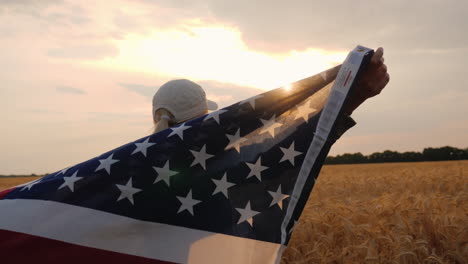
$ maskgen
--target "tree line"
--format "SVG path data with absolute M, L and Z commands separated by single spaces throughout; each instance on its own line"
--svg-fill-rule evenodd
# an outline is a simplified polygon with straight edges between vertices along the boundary
M 325 161 L 325 164 L 345 164 L 368 163 L 400 162 L 432 161 L 461 160 L 468 160 L 468 148 L 460 149 L 448 146 L 444 147 L 436 148 L 426 148 L 421 152 L 403 152 L 401 153 L 396 151 L 386 150 L 382 152 L 376 152 L 369 155 L 364 155 L 360 152 L 356 153 L 347 153 L 335 156 L 328 156 Z

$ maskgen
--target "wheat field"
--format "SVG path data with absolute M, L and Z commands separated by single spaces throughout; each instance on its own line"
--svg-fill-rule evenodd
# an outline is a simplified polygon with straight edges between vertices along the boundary
M 16 186 L 24 183 L 32 181 L 38 178 L 40 178 L 40 176 L 25 176 L 23 177 L 0 177 L 0 191 L 1 191 L 10 187 Z
M 451 161 L 445 162 L 392 163 L 380 164 L 342 165 L 324 166 L 304 211 L 295 229 L 291 240 L 283 255 L 282 264 L 319 263 L 406 263 L 434 264 L 439 263 L 468 263 L 468 161 Z M 33 180 L 34 176 L 21 178 L 0 178 L 0 191 L 5 188 Z
M 467 263 L 468 259 L 468 161 L 397 163 L 324 166 L 314 189 L 288 246 L 283 255 L 282 264 L 301 263 Z

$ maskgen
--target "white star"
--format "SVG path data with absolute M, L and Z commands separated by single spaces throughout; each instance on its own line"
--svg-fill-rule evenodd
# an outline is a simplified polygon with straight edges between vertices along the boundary
M 324 71 L 320 73 L 320 75 L 323 79 L 325 82 L 327 79 L 327 71 Z
M 276 122 L 275 118 L 277 117 L 274 115 L 268 120 L 260 119 L 263 124 L 263 126 L 259 134 L 264 134 L 262 133 L 268 132 L 273 138 L 275 135 L 275 128 L 283 126 L 281 125 L 283 124 Z
M 81 177 L 77 177 L 77 175 L 78 171 L 75 171 L 72 176 L 67 177 L 63 177 L 64 183 L 57 189 L 60 190 L 62 188 L 67 187 L 72 191 L 70 192 L 74 192 L 74 186 L 75 182 L 80 180 L 83 178 Z
M 157 143 L 149 143 L 149 136 L 146 140 L 141 143 L 139 143 L 135 142 L 136 148 L 132 153 L 133 154 L 137 154 L 135 153 L 141 152 L 146 158 L 147 150 L 148 148 L 156 144 Z
M 261 157 L 259 157 L 255 163 L 256 164 L 248 163 L 246 161 L 246 164 L 250 169 L 251 170 L 247 178 L 249 178 L 253 176 L 256 176 L 259 181 L 261 181 L 261 172 L 269 168 L 261 165 Z
M 69 168 L 71 168 L 71 166 L 63 169 L 54 175 L 54 177 L 59 175 L 60 174 L 65 174 Z
M 190 190 L 186 197 L 175 196 L 177 197 L 177 198 L 181 203 L 181 205 L 177 213 L 179 213 L 185 210 L 189 211 L 190 214 L 194 215 L 193 208 L 193 206 L 201 202 L 202 201 L 198 200 L 192 199 L 192 195 L 191 190 Z
M 287 160 L 294 166 L 295 161 L 295 157 L 302 154 L 302 152 L 295 151 L 294 148 L 294 142 L 292 142 L 289 148 L 285 148 L 281 147 L 280 148 L 283 153 L 283 157 L 281 158 L 280 162 Z
M 305 122 L 308 122 L 309 120 L 309 115 L 317 111 L 317 109 L 310 107 L 310 101 L 308 101 L 298 106 L 297 107 L 297 112 L 295 112 L 296 116 L 295 116 L 294 120 L 301 118 L 303 118 Z
M 169 128 L 173 131 L 167 136 L 170 137 L 174 135 L 180 136 L 179 137 L 182 141 L 183 139 L 183 132 L 191 127 L 192 126 L 186 126 L 185 123 L 182 123 L 180 126 Z
M 238 129 L 236 133 L 233 135 L 226 134 L 226 136 L 229 140 L 230 141 L 226 147 L 225 146 L 225 150 L 232 148 L 236 149 L 239 154 L 240 152 L 240 144 L 246 141 L 247 141 L 247 139 L 243 137 L 240 137 L 240 129 Z
M 123 199 L 128 199 L 132 205 L 134 204 L 134 200 L 133 197 L 136 193 L 141 192 L 141 189 L 135 188 L 132 185 L 132 178 L 130 178 L 127 183 L 128 184 L 124 185 L 115 184 L 117 188 L 121 191 L 120 195 L 117 200 L 118 201 L 122 200 Z
M 261 98 L 264 96 L 262 95 L 256 95 L 258 96 L 251 97 L 245 100 L 239 102 L 239 105 L 241 105 L 248 102 L 254 110 L 255 108 L 255 100 L 259 98 Z
M 28 191 L 31 190 L 32 187 L 37 184 L 40 183 L 42 178 L 39 178 L 24 185 L 20 191 L 22 191 L 26 189 L 28 189 Z
M 216 111 L 210 113 L 205 117 L 203 121 L 205 121 L 211 118 L 213 118 L 218 124 L 220 123 L 219 116 L 221 114 L 225 112 L 227 112 L 227 110 L 221 110 L 223 109 Z
M 207 145 L 203 145 L 203 146 L 199 152 L 191 150 L 192 154 L 195 158 L 191 165 L 190 165 L 191 167 L 197 164 L 200 164 L 206 171 L 206 160 L 214 156 L 215 155 L 207 154 L 205 149 Z
M 254 216 L 260 213 L 260 212 L 255 211 L 251 210 L 250 203 L 250 201 L 249 201 L 244 209 L 240 208 L 235 208 L 241 215 L 237 224 L 239 224 L 245 221 L 246 221 L 251 225 L 249 226 L 253 226 L 253 216 Z
M 172 172 L 169 168 L 169 161 L 166 161 L 166 162 L 163 167 L 157 167 L 153 166 L 153 168 L 158 174 L 157 178 L 155 179 L 154 183 L 156 183 L 160 181 L 164 181 L 169 187 L 170 183 L 170 177 L 178 173 L 179 172 L 173 171 Z
M 276 192 L 270 191 L 268 191 L 269 193 L 272 197 L 272 201 L 270 205 L 270 207 L 276 204 L 281 208 L 279 209 L 283 209 L 283 203 L 279 203 L 281 202 L 285 199 L 289 197 L 289 195 L 283 194 L 281 192 L 281 185 L 280 185 L 277 190 Z
M 221 179 L 222 180 L 212 179 L 212 181 L 216 184 L 216 188 L 214 191 L 212 195 L 214 195 L 218 193 L 223 193 L 226 198 L 228 198 L 228 191 L 227 193 L 228 188 L 229 188 L 235 185 L 236 184 L 227 181 L 226 176 L 226 172 Z
M 119 161 L 120 160 L 116 160 L 112 159 L 113 155 L 112 153 L 108 158 L 99 160 L 100 164 L 95 171 L 95 172 L 102 169 L 105 169 L 108 174 L 110 174 L 111 166 L 113 164 Z

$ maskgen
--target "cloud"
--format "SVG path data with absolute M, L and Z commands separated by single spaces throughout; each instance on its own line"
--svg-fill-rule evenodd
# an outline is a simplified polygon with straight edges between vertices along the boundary
M 341 1 L 336 5 L 321 4 L 307 0 L 298 0 L 292 4 L 286 1 L 275 1 L 259 0 L 254 3 L 246 0 L 232 1 L 205 0 L 181 1 L 162 0 L 156 1 L 145 0 L 128 2 L 119 1 L 113 6 L 97 2 L 92 8 L 77 2 L 54 1 L 10 0 L 3 4 L 6 11 L 29 15 L 38 19 L 47 27 L 67 26 L 72 25 L 87 26 L 83 30 L 100 34 L 108 38 L 121 38 L 129 33 L 134 33 L 146 35 L 153 31 L 168 28 L 178 28 L 183 29 L 188 21 L 221 24 L 239 29 L 245 42 L 252 49 L 279 53 L 294 50 L 303 50 L 311 47 L 332 50 L 349 50 L 357 44 L 372 45 L 382 45 L 393 48 L 439 50 L 467 47 L 468 38 L 464 31 L 467 26 L 468 2 L 451 0 L 447 1 L 427 0 L 423 6 L 416 1 L 410 3 L 402 0 L 377 2 L 370 5 L 366 0 Z
M 259 89 L 246 86 L 242 86 L 234 84 L 216 81 L 214 80 L 202 80 L 196 82 L 203 87 L 207 95 L 207 98 L 217 102 L 220 107 L 224 107 L 258 94 L 264 92 L 264 90 Z M 161 85 L 153 86 L 131 83 L 119 83 L 118 85 L 130 91 L 138 94 L 148 98 L 152 98 L 155 93 L 159 88 L 164 82 L 160 82 Z
M 423 5 L 417 1 L 409 2 L 400 0 L 394 1 L 381 1 L 371 4 L 366 0 L 348 1 L 341 1 L 333 5 L 320 3 L 315 1 L 301 0 L 291 3 L 287 1 L 276 1 L 260 0 L 253 2 L 249 0 L 229 1 L 205 0 L 196 0 L 188 2 L 161 0 L 158 4 L 187 11 L 190 10 L 193 17 L 214 17 L 217 21 L 236 26 L 243 34 L 244 41 L 253 49 L 274 52 L 282 52 L 294 49 L 304 49 L 308 47 L 313 47 L 329 49 L 350 49 L 357 44 L 372 45 L 382 45 L 408 49 L 412 47 L 434 49 L 442 49 L 456 47 L 466 47 L 468 43 L 468 38 L 464 31 L 468 25 L 466 18 L 468 14 L 468 1 L 441 1 L 433 0 L 425 1 Z
M 84 90 L 77 88 L 69 86 L 58 86 L 57 88 L 56 86 L 56 91 L 60 92 L 60 93 L 77 94 L 81 95 L 87 93 Z
M 90 45 L 74 46 L 50 49 L 48 50 L 47 55 L 51 57 L 61 58 L 68 59 L 100 59 L 108 57 L 112 57 L 117 56 L 119 52 L 118 48 L 112 45 L 98 44 L 95 45 L 91 44 Z
M 141 95 L 145 97 L 152 97 L 156 91 L 159 87 L 160 86 L 150 86 L 139 84 L 123 83 L 119 83 L 118 85 L 131 91 Z
M 18 15 L 22 15 L 31 17 L 46 24 L 56 26 L 81 25 L 91 21 L 88 16 L 86 10 L 77 4 L 60 0 L 45 0 L 41 1 L 27 0 L 3 0 L 0 9 L 5 14 Z
M 224 107 L 264 92 L 266 91 L 260 89 L 246 86 L 242 86 L 234 84 L 216 81 L 214 80 L 204 80 L 196 82 L 203 87 L 206 92 L 208 98 L 212 100 L 217 102 L 220 107 Z
M 66 114 L 62 111 L 58 111 L 50 109 L 40 108 L 25 108 L 20 110 L 29 114 L 36 114 L 53 115 L 61 115 Z
M 129 121 L 142 122 L 142 119 L 146 118 L 146 116 L 139 112 L 88 112 L 87 115 L 87 120 L 91 122 L 112 122 L 126 120 L 124 121 Z
M 65 2 L 62 0 L 2 0 L 1 4 L 2 2 L 1 8 L 16 11 L 24 10 L 26 8 L 34 9 L 38 10 L 42 10 L 52 5 L 62 4 Z

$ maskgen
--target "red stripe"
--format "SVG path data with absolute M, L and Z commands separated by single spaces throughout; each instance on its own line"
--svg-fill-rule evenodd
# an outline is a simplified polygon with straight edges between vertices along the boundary
M 351 74 L 351 70 L 349 73 L 348 71 L 348 74 L 344 83 L 343 86 L 347 86 L 346 85 L 349 80 Z
M 2 263 L 42 263 L 61 264 L 65 263 L 70 264 L 88 264 L 99 263 L 126 264 L 130 263 L 135 264 L 173 264 L 175 263 L 162 261 L 136 256 L 87 247 L 50 239 L 4 230 L 0 230 L 0 259 Z
M 0 192 L 0 199 L 2 199 L 10 192 L 16 188 L 10 188 L 12 189 L 7 189 Z

